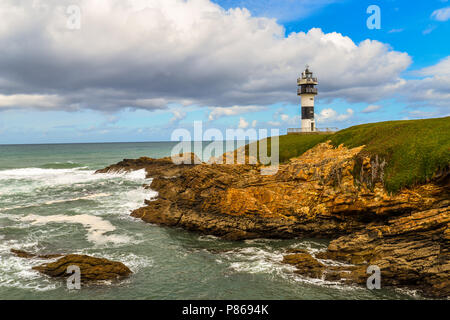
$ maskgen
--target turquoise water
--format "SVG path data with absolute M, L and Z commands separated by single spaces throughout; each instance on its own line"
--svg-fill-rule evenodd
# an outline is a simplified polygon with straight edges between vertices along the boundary
M 326 248 L 328 242 L 324 240 L 268 240 L 264 239 L 235 242 L 224 241 L 214 237 L 148 224 L 129 216 L 130 211 L 143 205 L 144 200 L 156 196 L 155 192 L 143 189 L 142 184 L 151 182 L 142 170 L 126 174 L 94 174 L 95 170 L 127 158 L 136 158 L 140 156 L 161 157 L 169 155 L 174 143 L 166 142 L 130 143 L 0 146 L 0 299 L 415 299 L 420 297 L 410 292 L 386 289 L 371 291 L 361 287 L 345 286 L 335 283 L 309 279 L 293 273 L 292 267 L 281 264 L 282 254 L 286 248 L 304 248 L 313 253 Z M 119 283 L 85 286 L 78 290 L 68 290 L 64 281 L 50 279 L 31 270 L 32 265 L 44 264 L 45 260 L 17 258 L 9 252 L 11 248 L 44 253 L 80 253 L 103 257 L 123 262 L 134 272 L 130 278 Z

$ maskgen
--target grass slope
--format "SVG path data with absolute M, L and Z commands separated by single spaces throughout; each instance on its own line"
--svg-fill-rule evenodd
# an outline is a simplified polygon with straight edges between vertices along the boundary
M 396 121 L 373 123 L 355 126 L 340 131 L 331 135 L 285 135 L 279 137 L 280 150 L 279 148 L 280 162 L 284 162 L 303 153 L 319 143 L 329 140 L 336 146 L 343 144 L 348 147 L 366 146 L 362 155 L 368 155 L 373 159 L 377 154 L 380 160 L 386 160 L 384 185 L 389 192 L 395 192 L 404 187 L 425 182 L 440 170 L 447 169 L 450 165 L 450 117 L 431 119 Z M 270 137 L 267 143 L 270 147 Z
M 395 121 L 365 124 L 352 127 L 340 131 L 333 135 L 330 139 L 335 146 L 342 144 L 348 147 L 365 146 L 364 152 L 372 157 L 376 155 L 387 161 L 385 176 L 385 186 L 388 191 L 394 192 L 403 187 L 425 182 L 437 172 L 450 166 L 450 117 L 430 119 Z
M 299 156 L 308 150 L 312 148 L 318 144 L 325 141 L 330 140 L 331 135 L 283 135 L 279 137 L 279 159 L 280 163 L 286 162 L 291 158 Z M 267 141 L 267 153 L 270 157 L 271 153 L 271 138 L 269 137 Z M 249 149 L 249 145 L 246 145 L 246 152 L 248 155 Z M 259 155 L 259 142 L 264 140 L 258 141 L 257 150 Z

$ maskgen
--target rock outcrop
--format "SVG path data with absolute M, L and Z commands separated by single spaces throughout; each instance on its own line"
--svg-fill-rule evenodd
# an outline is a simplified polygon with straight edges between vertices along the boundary
M 433 209 L 417 212 L 388 220 L 385 224 L 369 226 L 361 231 L 333 240 L 326 251 L 317 255 L 317 258 L 339 260 L 363 267 L 356 269 L 352 276 L 357 283 L 365 283 L 367 276 L 363 271 L 370 265 L 375 265 L 379 267 L 384 285 L 392 285 L 396 286 L 403 285 L 415 286 L 431 296 L 444 297 L 450 296 L 450 254 L 449 250 L 450 238 L 450 213 L 448 207 Z
M 146 206 L 131 212 L 133 216 L 150 223 L 173 226 L 234 240 L 263 237 L 269 238 L 317 237 L 335 239 L 318 259 L 330 259 L 351 263 L 351 267 L 328 267 L 305 253 L 298 253 L 285 259 L 287 263 L 295 264 L 306 276 L 339 279 L 361 283 L 367 279 L 366 269 L 368 264 L 377 264 L 382 271 L 382 277 L 385 285 L 406 285 L 419 287 L 427 294 L 440 297 L 448 295 L 449 281 L 449 181 L 447 173 L 437 181 L 404 189 L 395 194 L 390 194 L 383 188 L 384 170 L 384 160 L 363 156 L 363 146 L 355 148 L 334 147 L 329 143 L 322 143 L 284 164 L 280 165 L 277 173 L 270 176 L 260 175 L 260 165 L 241 165 L 213 164 L 183 165 L 174 170 L 173 163 L 167 165 L 169 174 L 165 174 L 163 160 L 148 160 L 144 166 L 149 176 L 154 178 L 150 187 L 159 193 L 155 201 L 146 201 Z M 121 168 L 120 162 L 114 168 Z
M 325 270 L 325 265 L 316 259 L 310 254 L 305 250 L 296 250 L 296 252 L 284 256 L 282 262 L 288 264 L 293 265 L 297 268 L 297 272 L 311 278 L 322 278 L 323 274 Z
M 146 157 L 142 157 L 138 159 L 125 159 L 116 164 L 111 165 L 103 169 L 97 170 L 96 173 L 113 173 L 128 172 L 138 170 L 145 169 L 148 178 L 163 177 L 170 177 L 177 176 L 186 169 L 203 162 L 193 153 L 187 153 L 177 156 L 177 163 L 174 163 L 171 157 L 168 157 L 157 159 Z
M 103 258 L 99 258 L 86 255 L 72 254 L 67 255 L 57 254 L 36 254 L 24 251 L 23 250 L 11 249 L 10 251 L 18 257 L 30 259 L 32 258 L 47 259 L 52 259 L 59 258 L 58 260 L 48 263 L 33 267 L 32 269 L 54 278 L 64 278 L 71 275 L 67 272 L 69 266 L 78 266 L 80 269 L 80 279 L 82 283 L 110 280 L 120 280 L 132 274 L 131 270 L 121 262 L 113 261 Z
M 107 259 L 75 254 L 69 254 L 57 260 L 57 261 L 33 267 L 33 269 L 54 278 L 62 278 L 70 276 L 68 275 L 67 270 L 69 266 L 78 266 L 80 269 L 81 282 L 84 283 L 96 281 L 113 280 L 117 280 L 122 279 L 132 274 L 131 270 L 121 262 L 112 261 Z

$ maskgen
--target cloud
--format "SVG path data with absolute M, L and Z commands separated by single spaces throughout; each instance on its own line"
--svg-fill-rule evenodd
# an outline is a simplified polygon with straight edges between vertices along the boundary
M 214 2 L 218 2 L 226 8 L 240 7 L 249 9 L 255 16 L 266 16 L 273 17 L 280 21 L 286 22 L 306 17 L 327 5 L 332 3 L 339 2 L 339 0 L 295 0 L 295 4 L 293 0 L 223 0 Z
M 267 124 L 270 126 L 277 127 L 281 126 L 281 122 L 279 121 L 267 121 Z
M 450 7 L 446 7 L 444 8 L 438 9 L 434 11 L 433 12 L 431 15 L 432 18 L 438 21 L 446 21 L 450 19 Z
M 353 116 L 354 112 L 351 108 L 346 108 L 346 113 L 340 114 L 333 109 L 331 108 L 327 108 L 322 110 L 319 114 L 316 114 L 317 121 L 325 123 L 330 122 L 339 122 L 344 121 L 349 119 Z
M 429 118 L 437 115 L 436 112 L 431 111 L 415 110 L 411 110 L 413 111 L 409 111 L 408 113 L 411 118 L 418 118 L 420 119 L 425 118 Z
M 173 116 L 170 120 L 171 124 L 172 123 L 178 122 L 182 120 L 186 117 L 187 113 L 181 110 L 171 110 Z
M 58 107 L 64 100 L 56 95 L 34 94 L 18 94 L 6 95 L 0 94 L 0 109 L 19 108 L 26 108 L 31 107 L 43 109 L 53 109 Z
M 360 112 L 365 113 L 370 113 L 375 112 L 381 109 L 382 107 L 379 105 L 368 105 L 365 109 Z
M 239 121 L 238 128 L 244 129 L 248 127 L 249 125 L 249 124 L 245 119 L 241 117 Z
M 434 65 L 412 72 L 415 74 L 424 77 L 421 79 L 408 80 L 408 85 L 402 89 L 401 94 L 410 102 L 415 104 L 420 103 L 421 105 L 425 104 L 429 106 L 438 107 L 442 110 L 443 113 L 448 113 L 449 109 L 450 93 L 450 56 L 448 56 Z
M 228 107 L 215 107 L 209 108 L 212 110 L 211 111 L 208 117 L 209 120 L 215 120 L 221 117 L 226 116 L 232 116 L 246 113 L 255 112 L 261 111 L 266 109 L 265 107 L 259 106 L 240 106 L 234 105 L 236 106 Z
M 253 120 L 252 123 L 252 127 L 255 128 L 257 124 L 257 120 Z
M 422 34 L 425 35 L 430 34 L 435 28 L 436 30 L 436 26 L 429 26 L 428 28 L 422 31 Z
M 280 102 L 297 103 L 295 81 L 307 62 L 319 78 L 319 91 L 322 97 L 328 99 L 341 98 L 351 102 L 373 102 L 391 95 L 405 83 L 399 75 L 412 63 L 408 54 L 392 50 L 389 46 L 378 41 L 368 40 L 355 44 L 350 38 L 336 32 L 326 33 L 316 27 L 306 32 L 285 34 L 285 29 L 274 19 L 252 16 L 248 10 L 240 8 L 226 10 L 207 0 L 186 1 L 180 0 L 77 0 L 81 10 L 81 30 L 66 29 L 68 17 L 65 10 L 72 0 L 45 0 L 46 9 L 14 0 L 2 0 L 0 11 L 0 92 L 4 95 L 52 95 L 60 100 L 51 107 L 63 110 L 74 109 L 92 109 L 113 112 L 122 108 L 161 109 L 174 104 L 184 106 L 195 105 L 201 107 L 216 106 L 221 107 L 269 105 Z M 29 104 L 39 109 L 47 106 Z
M 416 74 L 424 76 L 439 76 L 450 75 L 450 56 L 447 56 L 439 61 L 437 64 L 427 67 L 421 69 L 417 71 L 415 71 L 415 75 Z
M 404 31 L 404 30 L 403 28 L 400 28 L 396 29 L 392 29 L 387 32 L 389 33 L 399 33 Z

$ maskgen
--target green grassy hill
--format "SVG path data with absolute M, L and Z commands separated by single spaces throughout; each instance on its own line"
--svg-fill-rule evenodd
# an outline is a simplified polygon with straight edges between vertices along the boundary
M 373 123 L 355 126 L 339 131 L 331 135 L 290 135 L 280 136 L 280 162 L 284 162 L 303 153 L 319 143 L 329 140 L 336 146 L 343 144 L 348 147 L 366 146 L 362 155 L 368 155 L 374 159 L 377 154 L 379 159 L 387 162 L 384 182 L 387 190 L 393 192 L 398 191 L 400 188 L 426 182 L 437 172 L 450 167 L 450 117 L 431 119 L 396 121 Z

